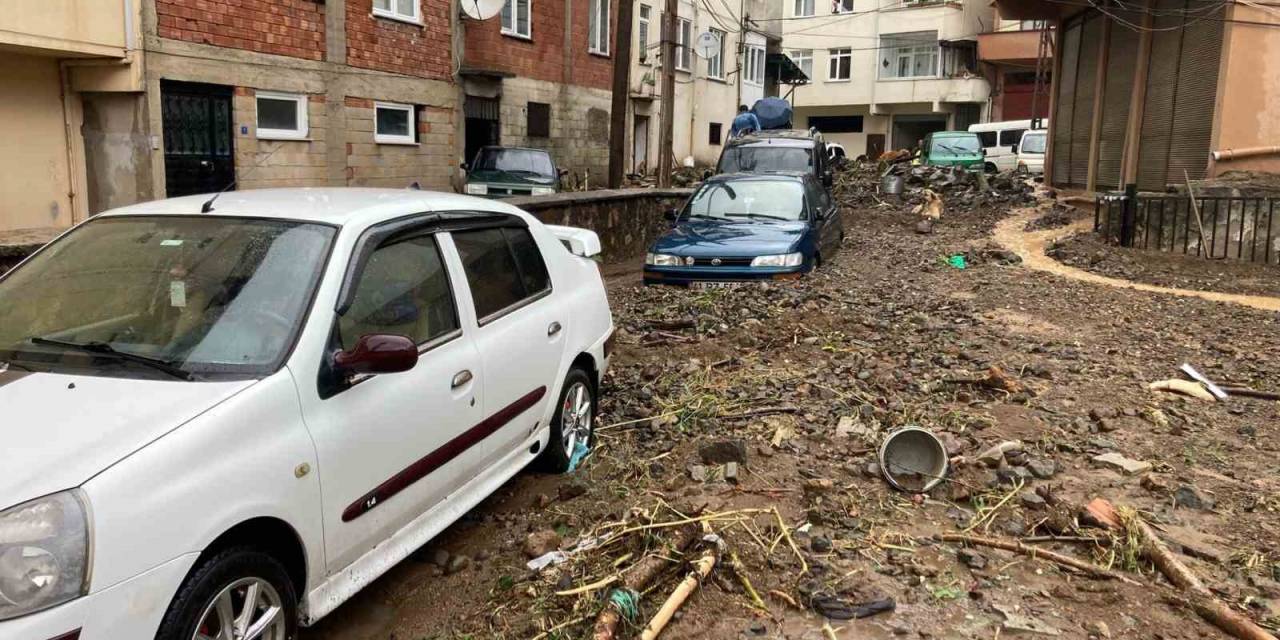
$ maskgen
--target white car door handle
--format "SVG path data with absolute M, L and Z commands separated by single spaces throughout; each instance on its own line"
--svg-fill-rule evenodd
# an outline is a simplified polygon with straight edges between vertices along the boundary
M 547 336 L 554 336 L 559 333 L 562 329 L 561 324 L 557 321 L 550 324 L 547 330 Z
M 473 374 L 468 370 L 464 370 L 456 373 L 452 380 L 452 388 L 456 389 L 465 385 L 473 380 Z

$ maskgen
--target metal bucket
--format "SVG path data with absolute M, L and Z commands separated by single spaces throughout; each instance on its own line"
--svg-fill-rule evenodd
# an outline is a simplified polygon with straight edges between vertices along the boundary
M 904 181 L 902 176 L 894 174 L 887 174 L 882 177 L 880 185 L 880 190 L 882 194 L 889 195 L 898 195 L 902 194 L 904 187 Z
M 905 427 L 887 436 L 879 449 L 879 463 L 882 473 L 891 486 L 899 490 L 910 493 L 925 493 L 943 481 L 948 473 L 948 461 L 945 445 L 929 431 L 918 427 Z

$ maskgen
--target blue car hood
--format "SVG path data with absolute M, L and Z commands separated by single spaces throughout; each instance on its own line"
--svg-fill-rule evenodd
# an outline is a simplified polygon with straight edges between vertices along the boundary
M 741 257 L 789 253 L 795 251 L 808 228 L 807 223 L 803 221 L 790 222 L 757 220 L 751 221 L 715 221 L 698 219 L 682 221 L 655 242 L 651 251 L 656 253 L 700 257 Z

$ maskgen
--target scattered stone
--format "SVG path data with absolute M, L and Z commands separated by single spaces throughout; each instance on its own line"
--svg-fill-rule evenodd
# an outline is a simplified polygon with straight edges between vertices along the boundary
M 811 498 L 823 495 L 831 492 L 834 488 L 834 482 L 829 479 L 822 478 L 807 480 L 804 486 L 804 492 L 806 496 Z
M 767 627 L 763 621 L 757 620 L 751 622 L 747 629 L 747 634 L 755 636 L 764 636 L 767 632 Z
M 1053 460 L 1047 459 L 1032 459 L 1026 464 L 1027 468 L 1033 476 L 1039 479 L 1048 479 L 1053 477 L 1057 473 L 1056 464 Z
M 1156 474 L 1149 473 L 1142 476 L 1140 480 L 1140 486 L 1150 492 L 1163 494 L 1170 492 L 1170 486 L 1167 480 L 1163 477 Z
M 747 463 L 747 450 L 745 442 L 740 440 L 723 439 L 702 444 L 699 448 L 699 456 L 704 463 L 710 465 L 720 465 L 732 462 L 743 464 Z
M 1214 508 L 1215 502 L 1210 498 L 1204 496 L 1193 485 L 1181 485 L 1174 492 L 1174 496 L 1175 506 L 1188 509 L 1210 511 Z
M 571 481 L 560 486 L 558 492 L 559 499 L 562 501 L 567 501 L 585 494 L 589 490 L 585 483 L 577 481 Z
M 830 538 L 820 535 L 812 538 L 810 542 L 810 547 L 813 552 L 818 553 L 827 553 L 831 552 L 833 548 L 833 544 Z
M 1041 509 L 1046 506 L 1046 502 L 1043 497 L 1042 497 L 1033 491 L 1024 491 L 1019 494 L 1019 498 L 1022 505 L 1029 509 Z
M 1032 480 L 1032 474 L 1024 467 L 1002 467 L 996 470 L 997 479 L 1000 484 L 1013 485 L 1020 483 L 1024 484 Z
M 687 469 L 692 480 L 696 482 L 706 482 L 709 478 L 709 470 L 707 466 L 703 465 L 690 465 Z
M 1019 441 L 1007 441 L 996 445 L 984 451 L 978 456 L 978 460 L 989 467 L 997 467 L 1004 460 L 1006 452 L 1018 450 L 1022 450 L 1023 444 Z
M 1109 640 L 1112 636 L 1109 627 L 1105 622 L 1099 621 L 1094 621 L 1088 625 L 1087 630 L 1090 637 L 1091 638 L 1099 640 Z
M 978 570 L 984 569 L 987 565 L 986 557 L 971 549 L 963 548 L 957 552 L 957 558 L 964 564 L 971 569 Z
M 1106 433 L 1117 431 L 1119 427 L 1118 423 L 1112 419 L 1101 419 L 1096 421 L 1097 428 L 1099 432 Z
M 915 228 L 915 233 L 923 235 L 932 234 L 934 225 L 933 220 L 927 218 L 919 221 Z
M 470 566 L 471 560 L 468 556 L 462 555 L 455 555 L 450 560 L 445 570 L 446 575 L 451 575 L 464 570 Z
M 432 552 L 430 562 L 434 565 L 442 569 L 446 568 L 448 566 L 450 558 L 450 553 L 446 550 L 442 548 L 437 548 Z
M 876 478 L 881 476 L 881 469 L 878 462 L 873 461 L 868 463 L 863 467 L 862 472 L 865 477 L 872 478 Z
M 524 554 L 530 558 L 537 558 L 557 549 L 560 545 L 562 541 L 561 537 L 556 531 L 549 529 L 545 529 L 530 533 L 527 537 L 523 547 Z
M 1138 461 L 1130 459 L 1118 453 L 1112 452 L 1092 457 L 1094 462 L 1100 463 L 1120 471 L 1127 475 L 1133 475 L 1150 471 L 1153 467 L 1152 463 L 1144 461 Z
M 731 484 L 739 484 L 739 464 L 735 462 L 729 462 L 724 466 L 723 477 L 725 481 Z

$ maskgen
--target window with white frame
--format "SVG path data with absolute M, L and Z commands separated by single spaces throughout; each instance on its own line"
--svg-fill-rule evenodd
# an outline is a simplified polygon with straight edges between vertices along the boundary
M 937 77 L 939 72 L 939 44 L 936 31 L 895 34 L 882 36 L 880 50 L 880 79 L 891 79 Z
M 412 105 L 392 103 L 375 102 L 375 142 L 383 144 L 417 144 L 415 118 L 416 108 Z
M 589 52 L 605 55 L 609 54 L 610 12 L 610 0 L 589 0 Z
M 690 71 L 692 53 L 691 49 L 692 33 L 692 21 L 680 17 L 677 32 L 675 68 L 682 71 Z
M 707 76 L 711 78 L 720 79 L 724 78 L 723 62 L 724 44 L 726 32 L 713 28 L 708 30 L 717 39 L 717 48 L 710 57 L 707 58 Z
M 501 34 L 525 38 L 531 38 L 530 4 L 532 0 L 508 0 L 501 11 Z
M 637 59 L 642 64 L 648 64 L 649 52 L 648 48 L 650 23 L 651 17 L 651 6 L 642 4 L 639 7 L 637 33 L 637 46 L 638 54 Z
M 256 136 L 262 139 L 305 139 L 309 133 L 308 122 L 308 100 L 306 95 L 257 91 L 256 96 Z
M 852 48 L 838 48 L 829 50 L 828 81 L 845 81 L 850 80 L 851 76 Z
M 743 79 L 745 83 L 759 86 L 764 84 L 765 68 L 765 48 L 758 46 L 754 46 L 748 45 L 745 50 L 745 67 Z
M 788 55 L 796 65 L 806 76 L 811 81 L 814 79 L 813 74 L 813 55 L 812 50 L 807 49 L 801 50 L 789 50 Z
M 372 11 L 374 15 L 400 20 L 420 23 L 421 19 L 418 0 L 373 0 Z
M 794 0 L 794 10 L 793 15 L 796 17 L 802 17 L 813 16 L 815 13 L 815 0 Z
M 854 0 L 832 0 L 832 13 L 835 14 L 852 13 L 854 9 Z

